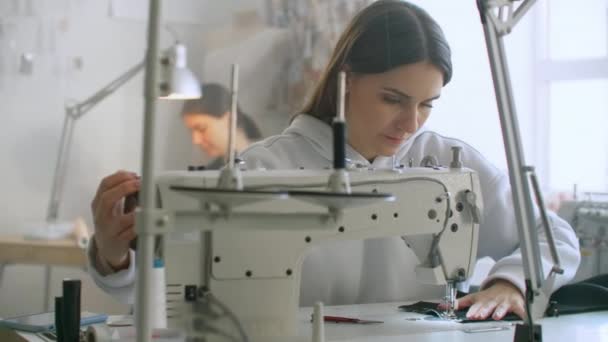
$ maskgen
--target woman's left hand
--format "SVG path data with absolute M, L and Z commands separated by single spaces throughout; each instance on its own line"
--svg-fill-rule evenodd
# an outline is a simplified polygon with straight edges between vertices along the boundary
M 513 312 L 523 319 L 525 317 L 524 298 L 519 289 L 511 283 L 505 280 L 496 280 L 491 286 L 479 292 L 467 295 L 457 300 L 457 309 L 470 307 L 466 315 L 467 319 L 480 320 L 484 320 L 491 316 L 495 320 L 501 320 L 508 312 Z

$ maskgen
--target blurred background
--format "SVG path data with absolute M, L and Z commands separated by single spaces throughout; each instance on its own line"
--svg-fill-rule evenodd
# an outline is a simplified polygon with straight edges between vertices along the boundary
M 82 100 L 144 58 L 146 32 L 147 2 L 143 0 L 4 0 L 0 2 L 0 177 L 0 234 L 20 234 L 45 218 L 59 144 L 66 102 Z M 526 160 L 536 166 L 549 205 L 557 211 L 560 202 L 575 198 L 595 201 L 608 191 L 608 0 L 587 0 L 580 2 L 561 0 L 540 0 L 505 40 Z M 298 109 L 323 69 L 336 39 L 352 15 L 371 0 L 172 0 L 163 2 L 164 23 L 170 28 L 161 31 L 161 47 L 171 46 L 176 37 L 188 47 L 188 65 L 202 82 L 216 82 L 229 87 L 230 64 L 240 63 L 240 105 L 258 124 L 264 137 L 282 132 Z M 424 8 L 440 23 L 453 50 L 454 77 L 435 106 L 427 126 L 443 134 L 465 140 L 504 171 L 506 163 L 483 33 L 475 1 L 412 0 Z M 119 169 L 140 171 L 141 157 L 143 100 L 142 72 L 76 123 L 59 217 L 69 219 L 81 217 L 91 229 L 90 203 L 101 178 Z M 157 123 L 156 170 L 175 170 L 210 160 L 198 147 L 191 145 L 191 137 L 180 118 L 181 103 L 159 102 Z M 44 310 L 43 266 L 8 265 L 0 277 L 0 318 Z M 83 279 L 83 308 L 92 312 L 125 313 L 128 308 L 105 295 L 92 284 L 83 270 L 53 266 L 51 274 L 52 293 L 60 294 L 60 280 L 67 277 Z

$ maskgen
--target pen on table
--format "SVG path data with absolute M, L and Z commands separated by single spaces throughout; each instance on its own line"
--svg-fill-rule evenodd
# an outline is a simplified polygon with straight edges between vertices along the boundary
M 337 316 L 329 316 L 325 315 L 324 318 L 324 322 L 341 323 L 362 324 L 370 324 L 383 323 L 383 321 L 373 320 L 360 319 L 356 318 Z

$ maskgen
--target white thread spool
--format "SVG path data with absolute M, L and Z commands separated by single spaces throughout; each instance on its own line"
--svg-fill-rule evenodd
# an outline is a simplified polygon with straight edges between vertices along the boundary
M 154 266 L 152 272 L 151 282 L 152 305 L 150 306 L 153 311 L 151 317 L 152 327 L 156 329 L 162 328 L 163 329 L 167 327 L 166 300 L 166 285 L 164 261 L 158 258 L 154 260 Z
M 324 323 L 324 319 L 323 306 L 322 302 L 316 302 L 314 306 L 313 317 L 313 325 L 312 342 L 325 342 Z
M 86 342 L 112 342 L 112 331 L 113 329 L 109 327 L 104 324 L 95 324 L 88 327 L 86 331 Z
M 166 285 L 164 261 L 162 259 L 156 258 L 154 261 L 153 268 L 151 272 L 150 297 L 151 302 L 149 307 L 152 311 L 150 315 L 150 324 L 153 329 L 163 329 L 167 327 L 166 302 Z M 137 322 L 137 317 L 138 313 L 135 309 L 134 314 L 134 322 Z

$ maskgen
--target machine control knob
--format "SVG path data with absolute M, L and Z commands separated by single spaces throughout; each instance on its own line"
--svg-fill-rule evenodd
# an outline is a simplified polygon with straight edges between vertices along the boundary
M 453 146 L 451 147 L 452 153 L 452 160 L 450 164 L 450 168 L 458 168 L 456 169 L 462 168 L 462 164 L 461 157 L 462 147 L 460 146 Z

